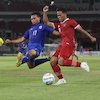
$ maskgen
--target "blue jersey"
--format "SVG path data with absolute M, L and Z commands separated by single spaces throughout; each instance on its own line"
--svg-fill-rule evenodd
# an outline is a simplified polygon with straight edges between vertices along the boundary
M 25 38 L 29 40 L 29 44 L 35 44 L 33 43 L 37 44 L 41 44 L 41 46 L 44 46 L 44 42 L 45 40 L 48 36 L 48 34 L 53 32 L 55 30 L 52 28 L 47 26 L 42 23 L 39 23 L 33 26 L 28 30 L 25 32 L 24 37 Z
M 39 23 L 33 26 L 28 30 L 25 32 L 24 37 L 24 38 L 28 39 L 28 50 L 30 50 L 34 49 L 35 50 L 37 54 L 36 54 L 38 57 L 43 50 L 44 48 L 44 43 L 49 34 L 53 32 L 54 30 L 54 28 L 49 27 L 46 25 L 42 23 Z
M 21 44 L 20 42 L 19 48 L 19 52 L 20 52 L 25 55 L 27 51 L 27 42 L 22 42 Z

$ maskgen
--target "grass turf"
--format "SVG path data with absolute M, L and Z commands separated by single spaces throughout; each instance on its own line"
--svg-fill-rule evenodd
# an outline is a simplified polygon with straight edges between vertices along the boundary
M 62 67 L 61 66 L 62 72 L 63 74 L 68 83 L 63 85 L 57 86 L 49 85 L 49 86 L 42 83 L 42 77 L 44 73 L 49 72 L 53 73 L 53 72 L 49 64 L 49 62 L 43 64 L 31 70 L 28 69 L 26 64 L 25 64 L 18 68 L 15 66 L 16 58 L 15 56 L 12 57 L 2 56 L 0 58 L 0 100 L 57 100 L 55 99 L 60 100 L 99 100 L 100 98 L 100 57 L 81 57 L 80 56 L 79 61 L 86 61 L 89 63 L 90 67 L 90 72 L 88 73 L 83 70 L 80 68 L 66 67 L 68 68 Z M 56 80 L 57 82 L 57 77 Z

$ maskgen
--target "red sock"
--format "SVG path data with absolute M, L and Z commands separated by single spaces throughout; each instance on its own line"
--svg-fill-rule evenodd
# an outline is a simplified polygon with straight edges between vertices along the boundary
M 69 60 L 64 60 L 62 66 L 71 66 L 80 67 L 80 64 L 82 63 L 75 61 L 71 60 L 67 59 Z
M 52 66 L 52 68 L 56 76 L 60 79 L 62 79 L 63 78 L 60 67 L 57 65 L 56 66 Z

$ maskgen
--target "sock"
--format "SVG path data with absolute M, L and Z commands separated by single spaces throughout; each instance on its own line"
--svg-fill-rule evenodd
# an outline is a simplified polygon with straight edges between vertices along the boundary
M 80 67 L 81 62 L 79 62 L 67 59 L 68 60 L 64 60 L 62 64 L 62 66 L 71 66 Z
M 28 53 L 26 56 L 22 58 L 22 63 L 20 64 L 23 64 L 27 62 L 29 62 L 30 58 L 30 55 Z
M 35 66 L 37 66 L 48 61 L 51 61 L 47 58 L 43 58 L 41 59 L 37 59 L 33 62 L 35 62 Z
M 56 66 L 52 66 L 52 68 L 55 74 L 59 79 L 63 79 L 63 75 L 62 75 L 60 67 L 57 65 Z

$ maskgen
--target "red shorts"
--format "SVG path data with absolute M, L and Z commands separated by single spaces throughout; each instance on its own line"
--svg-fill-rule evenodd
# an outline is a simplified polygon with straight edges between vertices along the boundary
M 58 57 L 59 58 L 60 57 L 64 57 L 62 58 L 67 59 L 73 54 L 74 48 L 75 50 L 74 46 L 69 44 L 70 45 L 60 45 L 57 49 L 53 56 Z

